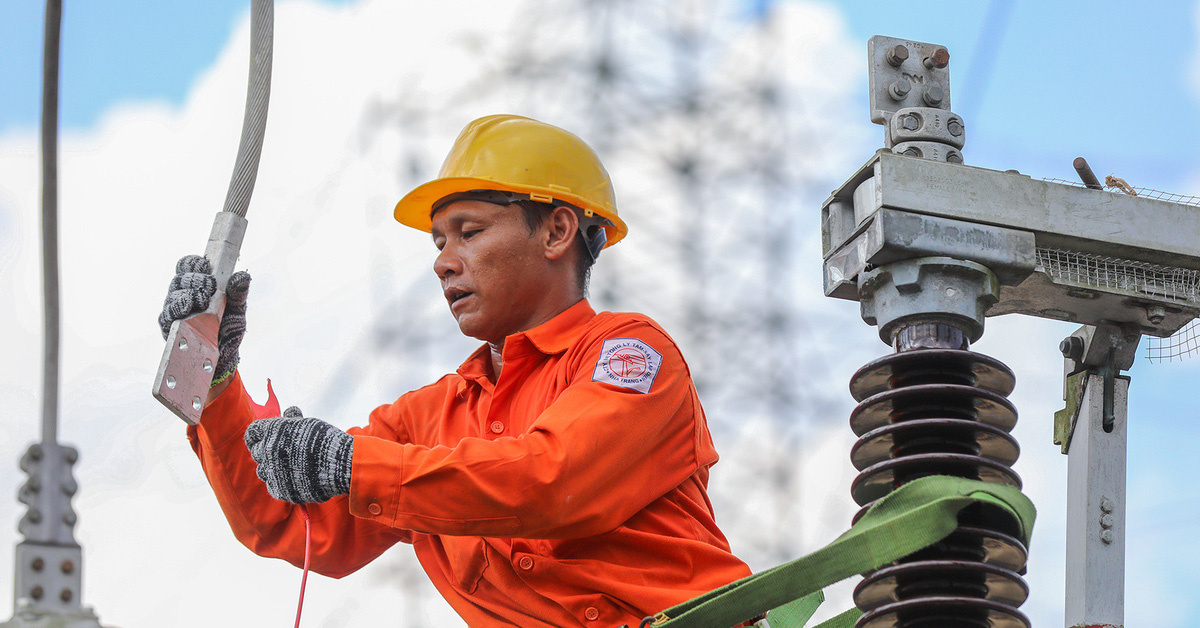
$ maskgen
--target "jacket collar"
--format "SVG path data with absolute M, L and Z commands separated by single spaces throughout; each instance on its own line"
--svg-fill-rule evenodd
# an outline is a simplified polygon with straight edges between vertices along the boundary
M 506 356 L 514 352 L 525 352 L 528 346 L 546 355 L 552 355 L 564 352 L 577 340 L 582 333 L 584 325 L 597 315 L 586 299 L 582 299 L 550 320 L 534 328 L 511 335 L 506 338 L 504 352 Z M 490 366 L 490 350 L 488 345 L 484 344 L 469 357 L 457 370 L 458 374 L 467 380 L 486 381 Z
M 523 335 L 536 348 L 543 353 L 549 355 L 561 353 L 567 350 L 579 337 L 585 324 L 597 315 L 585 298 L 578 302 L 550 320 L 534 328 L 508 337 L 506 345 Z

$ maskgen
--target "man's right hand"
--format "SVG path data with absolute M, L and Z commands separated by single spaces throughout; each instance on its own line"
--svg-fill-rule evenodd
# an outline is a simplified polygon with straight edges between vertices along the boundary
M 168 336 L 173 322 L 205 310 L 216 291 L 216 280 L 213 276 L 210 261 L 201 256 L 188 255 L 178 261 L 175 275 L 171 281 L 162 311 L 159 317 L 159 323 L 164 339 Z M 231 276 L 226 287 L 226 303 L 218 335 L 219 356 L 214 373 L 213 386 L 223 385 L 229 377 L 237 368 L 239 360 L 239 347 L 245 332 L 245 315 L 250 276 L 246 271 L 238 271 Z

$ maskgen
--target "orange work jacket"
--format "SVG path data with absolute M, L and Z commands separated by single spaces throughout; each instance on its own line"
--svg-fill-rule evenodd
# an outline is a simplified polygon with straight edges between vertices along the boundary
M 501 377 L 490 382 L 490 348 L 482 346 L 454 373 L 372 411 L 367 426 L 348 430 L 354 437 L 350 494 L 309 506 L 313 531 L 312 570 L 337 578 L 358 569 L 398 542 L 408 542 L 437 589 L 470 626 L 636 627 L 642 618 L 750 574 L 716 525 L 707 493 L 708 468 L 718 460 L 686 362 L 671 339 L 656 323 L 639 314 L 596 312 L 583 300 L 544 324 L 505 339 Z M 237 376 L 227 390 L 205 409 L 200 426 L 189 428 L 189 437 L 236 537 L 255 553 L 303 564 L 304 523 L 295 506 L 270 498 L 242 439 L 246 425 L 254 419 L 255 407 Z

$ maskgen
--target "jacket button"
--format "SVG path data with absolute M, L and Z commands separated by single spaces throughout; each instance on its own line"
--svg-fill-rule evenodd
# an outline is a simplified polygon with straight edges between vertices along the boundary
M 505 427 L 503 423 L 499 421 L 494 421 L 490 426 L 490 430 L 494 433 L 498 434 L 504 431 Z
M 598 619 L 600 615 L 599 611 L 594 607 L 588 607 L 585 611 L 584 615 L 587 620 L 594 621 Z
M 520 568 L 527 571 L 532 569 L 534 566 L 534 561 L 530 556 L 525 556 L 520 559 L 518 563 Z
M 368 505 L 367 509 L 370 514 L 374 516 L 377 516 L 381 514 L 382 510 L 381 506 L 378 504 L 373 502 Z

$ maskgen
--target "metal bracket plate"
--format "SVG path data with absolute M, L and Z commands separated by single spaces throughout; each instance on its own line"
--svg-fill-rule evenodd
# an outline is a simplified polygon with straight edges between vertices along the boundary
M 205 311 L 174 323 L 169 333 L 153 387 L 153 395 L 176 415 L 191 425 L 198 425 L 205 404 L 219 354 L 218 347 L 218 335 L 221 317 L 225 304 L 224 292 L 237 260 L 247 224 L 246 219 L 230 212 L 219 212 L 215 218 L 205 254 L 211 263 L 217 283 L 217 290 Z
M 878 124 L 886 124 L 897 110 L 908 107 L 931 107 L 950 110 L 949 51 L 943 46 L 883 36 L 873 36 L 868 43 L 869 75 L 869 89 L 871 121 Z

